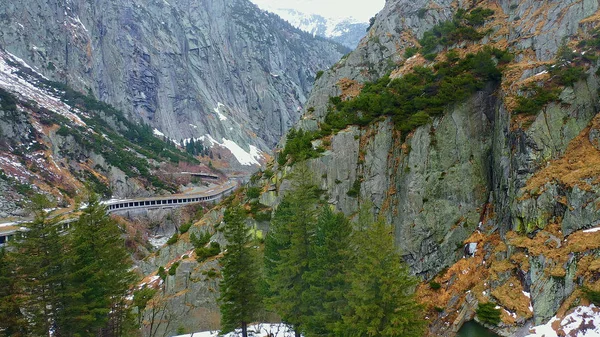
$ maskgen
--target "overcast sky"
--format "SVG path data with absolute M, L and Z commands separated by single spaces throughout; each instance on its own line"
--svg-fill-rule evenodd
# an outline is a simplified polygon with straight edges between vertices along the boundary
M 362 21 L 367 21 L 384 7 L 385 0 L 250 0 L 260 7 L 265 8 L 289 8 L 310 14 L 318 14 L 327 17 L 337 18 L 342 17 L 347 17 L 351 16 Z

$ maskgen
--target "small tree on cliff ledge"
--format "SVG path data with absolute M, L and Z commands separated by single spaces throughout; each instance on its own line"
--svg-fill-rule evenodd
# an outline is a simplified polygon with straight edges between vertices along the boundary
M 228 241 L 225 254 L 221 260 L 223 280 L 220 284 L 221 295 L 219 299 L 221 315 L 222 333 L 231 332 L 240 325 L 242 329 L 242 336 L 247 337 L 247 324 L 255 320 L 260 308 L 261 300 L 258 287 L 260 271 L 253 239 L 248 228 L 244 222 L 245 215 L 243 209 L 238 203 L 227 209 L 224 215 L 224 237 Z
M 394 246 L 393 239 L 393 228 L 380 219 L 374 223 L 363 209 L 359 228 L 353 235 L 352 243 L 354 247 L 354 262 L 348 276 L 350 288 L 346 295 L 348 304 L 343 316 L 343 322 L 339 327 L 339 332 L 345 336 L 417 337 L 423 335 L 425 324 L 422 314 L 422 310 L 415 300 L 414 291 L 417 281 L 414 277 L 410 276 L 407 268 Z

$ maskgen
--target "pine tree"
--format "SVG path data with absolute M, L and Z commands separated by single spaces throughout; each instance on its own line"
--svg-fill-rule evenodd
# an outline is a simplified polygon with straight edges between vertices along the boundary
M 247 337 L 247 324 L 256 319 L 262 303 L 259 291 L 260 273 L 254 241 L 250 232 L 244 221 L 245 213 L 241 205 L 235 204 L 227 209 L 224 215 L 224 236 L 227 241 L 226 252 L 221 260 L 223 280 L 220 284 L 220 304 L 222 333 L 230 332 L 241 325 L 243 337 Z
M 186 152 L 192 155 L 195 155 L 195 146 L 194 142 L 195 142 L 193 138 L 185 145 Z
M 348 274 L 350 288 L 346 295 L 348 304 L 343 316 L 343 321 L 338 327 L 342 335 L 349 336 L 380 336 L 384 337 L 401 336 L 406 337 L 419 336 L 423 334 L 425 325 L 422 316 L 422 309 L 415 301 L 414 292 L 417 282 L 415 278 L 409 275 L 409 271 L 394 247 L 392 228 L 381 219 L 377 221 L 364 221 L 364 216 L 361 216 L 360 229 L 354 233 L 352 238 L 354 255 L 352 267 Z
M 284 197 L 274 214 L 268 235 L 265 249 L 267 280 L 269 291 L 268 305 L 281 317 L 284 322 L 293 326 L 297 337 L 301 332 L 303 320 L 311 311 L 310 305 L 302 300 L 303 293 L 310 287 L 304 278 L 304 274 L 308 271 L 310 256 L 309 249 L 310 239 L 314 232 L 316 220 L 316 208 L 319 194 L 316 186 L 312 185 L 308 169 L 298 167 L 296 173 L 292 178 L 292 188 Z
M 119 335 L 123 318 L 127 315 L 127 310 L 124 306 L 124 298 L 134 279 L 133 274 L 129 271 L 132 265 L 121 235 L 121 231 L 115 221 L 107 215 L 105 207 L 101 204 L 96 195 L 89 198 L 88 206 L 80 217 L 73 225 L 71 236 L 70 266 L 71 272 L 69 279 L 70 295 L 67 307 L 67 312 L 70 318 L 66 327 L 71 334 L 84 336 L 98 334 L 101 330 L 106 335 Z
M 55 335 L 60 336 L 62 324 L 66 318 L 64 314 L 65 286 L 65 258 L 63 254 L 64 237 L 61 233 L 61 227 L 58 223 L 58 217 L 52 217 L 45 209 L 51 206 L 45 197 L 38 195 L 33 198 L 32 209 L 34 216 L 34 221 L 22 225 L 26 228 L 19 239 L 13 241 L 12 254 L 17 276 L 16 285 L 19 301 L 18 306 L 23 309 L 28 321 L 27 328 L 28 334 L 39 336 L 49 335 L 53 331 Z
M 310 257 L 308 269 L 304 276 L 309 287 L 302 297 L 303 301 L 311 307 L 311 312 L 304 318 L 306 334 L 310 336 L 335 336 L 335 324 L 341 320 L 341 310 L 347 306 L 344 296 L 348 289 L 346 277 L 350 257 L 349 240 L 352 230 L 349 222 L 342 213 L 333 213 L 330 207 L 324 207 L 319 216 L 314 237 L 310 245 Z
M 4 248 L 0 248 L 0 336 L 5 337 L 12 336 L 16 337 L 25 335 L 25 320 L 20 311 L 18 300 L 18 291 L 16 283 L 17 277 L 15 270 L 15 266 L 10 255 L 6 252 Z

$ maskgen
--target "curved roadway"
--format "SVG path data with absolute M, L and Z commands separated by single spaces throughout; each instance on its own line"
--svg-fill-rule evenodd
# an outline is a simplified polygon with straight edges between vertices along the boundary
M 225 183 L 200 192 L 192 192 L 161 197 L 140 198 L 102 202 L 106 207 L 108 213 L 140 209 L 171 208 L 197 203 L 215 201 L 219 200 L 228 195 L 239 185 L 235 180 L 229 180 Z M 8 223 L 0 223 L 0 247 L 4 245 L 8 239 L 21 230 L 20 222 L 10 222 Z
M 185 194 L 179 194 L 160 197 L 141 198 L 121 200 L 111 201 L 105 203 L 108 213 L 131 210 L 138 209 L 168 208 L 177 207 L 189 204 L 212 201 L 216 201 L 231 193 L 238 185 L 238 183 L 229 179 L 226 183 L 201 192 Z

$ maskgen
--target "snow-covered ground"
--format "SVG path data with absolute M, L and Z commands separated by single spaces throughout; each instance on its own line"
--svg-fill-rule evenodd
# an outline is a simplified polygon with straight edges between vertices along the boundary
M 215 112 L 219 117 L 220 121 L 226 121 L 227 119 L 227 117 L 220 111 L 221 107 L 225 107 L 225 105 L 220 102 L 218 102 L 217 106 L 214 110 Z
M 340 36 L 343 34 L 348 32 L 347 26 L 352 24 L 361 23 L 362 22 L 352 17 L 348 17 L 344 18 L 340 17 L 333 17 L 329 18 L 315 14 L 309 14 L 286 8 L 268 8 L 269 11 L 276 14 L 294 26 L 302 30 L 310 33 L 314 35 L 318 35 L 331 38 Z
M 594 233 L 600 231 L 600 227 L 598 227 L 589 229 L 582 231 L 585 233 Z
M 150 237 L 148 240 L 151 245 L 155 248 L 157 249 L 165 245 L 166 243 L 169 239 L 169 237 L 165 236 L 158 236 L 156 237 Z
M 312 14 L 317 14 L 326 17 L 354 17 L 361 21 L 367 22 L 369 18 L 373 16 L 384 7 L 385 0 L 356 1 L 338 0 L 250 0 L 263 9 L 274 8 L 289 8 L 301 12 Z
M 235 157 L 240 164 L 246 166 L 256 165 L 260 165 L 259 160 L 264 158 L 263 152 L 256 147 L 252 145 L 249 146 L 251 150 L 246 151 L 236 143 L 234 141 L 227 139 L 223 137 L 221 143 L 216 140 L 211 136 L 207 134 L 205 138 L 205 136 L 200 137 L 199 140 L 204 141 L 208 141 L 211 146 L 220 146 L 228 149 Z
M 15 222 L 10 222 L 0 223 L 0 228 L 7 227 L 12 227 L 18 225 L 22 223 L 21 221 L 17 221 Z
M 264 323 L 248 326 L 248 335 L 256 337 L 289 337 L 294 336 L 294 332 L 290 328 L 283 324 L 275 324 Z M 205 331 L 191 334 L 187 334 L 178 336 L 179 337 L 215 337 L 219 336 L 219 331 Z M 237 330 L 222 336 L 229 337 L 241 336 L 241 330 Z
M 568 315 L 561 320 L 554 316 L 547 324 L 538 326 L 531 329 L 533 333 L 525 337 L 556 337 L 560 336 L 583 337 L 596 337 L 600 336 L 600 308 L 593 305 L 588 306 L 580 306 L 576 308 Z M 554 330 L 553 326 L 557 327 L 558 331 Z
M 41 106 L 57 113 L 69 119 L 75 123 L 82 126 L 86 125 L 77 114 L 83 114 L 76 109 L 74 109 L 61 101 L 54 93 L 40 88 L 36 86 L 37 82 L 30 83 L 24 78 L 18 75 L 19 69 L 9 64 L 9 62 L 13 64 L 19 64 L 34 71 L 31 67 L 22 60 L 8 52 L 0 51 L 0 87 L 22 97 L 25 101 L 29 100 L 34 101 Z M 42 76 L 38 73 L 41 78 Z

